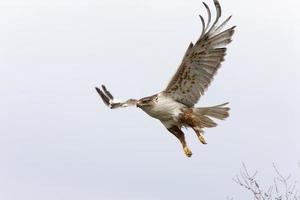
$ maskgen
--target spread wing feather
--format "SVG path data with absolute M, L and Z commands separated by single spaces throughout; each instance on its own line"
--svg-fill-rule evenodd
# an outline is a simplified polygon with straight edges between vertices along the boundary
M 230 43 L 233 34 L 235 26 L 227 29 L 223 30 L 224 27 L 231 18 L 231 16 L 218 25 L 219 18 L 221 17 L 221 7 L 218 1 L 214 0 L 214 2 L 216 9 L 216 19 L 210 27 L 211 17 L 211 13 L 209 7 L 204 3 L 203 3 L 207 11 L 208 19 L 206 25 L 203 17 L 200 15 L 202 26 L 202 31 L 200 37 L 195 44 L 191 43 L 187 49 L 181 64 L 176 73 L 173 77 L 164 91 L 165 94 L 171 97 L 175 100 L 191 107 L 198 101 L 210 84 L 213 78 L 220 66 L 226 54 L 226 45 Z
M 121 101 L 114 99 L 113 95 L 110 93 L 104 85 L 101 86 L 102 90 L 97 87 L 95 87 L 96 90 L 99 95 L 105 104 L 112 109 L 118 108 L 122 108 L 132 106 L 136 106 L 137 100 L 133 99 L 130 99 L 126 101 Z

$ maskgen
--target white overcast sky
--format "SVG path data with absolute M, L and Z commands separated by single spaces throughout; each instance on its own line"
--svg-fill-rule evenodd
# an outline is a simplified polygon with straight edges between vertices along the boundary
M 83 200 L 141 200 L 224 199 L 228 196 L 245 200 L 252 198 L 231 180 L 238 173 L 243 161 L 252 170 L 257 169 L 263 184 L 271 183 L 274 172 L 271 165 L 273 161 L 283 174 L 293 174 L 294 179 L 300 180 L 300 171 L 298 167 L 300 147 L 299 117 L 300 113 L 300 58 L 299 54 L 300 34 L 300 2 L 296 0 L 268 0 L 264 1 L 256 0 L 247 1 L 225 0 L 221 1 L 224 17 L 233 14 L 230 25 L 237 25 L 237 30 L 227 56 L 213 83 L 197 106 L 212 105 L 230 101 L 231 117 L 225 121 L 221 121 L 218 127 L 206 130 L 207 146 L 201 145 L 191 130 L 186 131 L 188 144 L 194 153 L 191 159 L 185 157 L 177 140 L 156 120 L 150 118 L 140 110 L 133 108 L 111 111 L 102 103 L 94 90 L 94 86 L 104 83 L 119 98 L 138 98 L 156 93 L 164 88 L 175 71 L 190 41 L 195 41 L 201 29 L 198 14 L 206 12 L 200 0 L 27 0 L 0 0 L 0 7 L 0 173 L 0 199 L 7 200 Z M 213 0 L 206 0 L 212 8 Z

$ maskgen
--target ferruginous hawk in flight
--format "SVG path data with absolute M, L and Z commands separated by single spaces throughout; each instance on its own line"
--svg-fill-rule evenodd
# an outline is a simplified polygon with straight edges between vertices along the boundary
M 112 109 L 118 108 L 122 108 L 130 106 L 136 106 L 140 108 L 150 116 L 159 120 L 172 134 L 178 138 L 183 148 L 185 155 L 191 157 L 192 153 L 185 140 L 185 136 L 181 128 L 184 127 L 191 127 L 194 131 L 202 144 L 206 144 L 203 132 L 203 128 L 210 128 L 218 125 L 210 118 L 223 120 L 229 116 L 229 108 L 226 103 L 219 105 L 208 107 L 193 107 L 208 87 L 217 71 L 220 67 L 226 53 L 226 45 L 232 41 L 232 37 L 234 33 L 235 26 L 224 30 L 224 27 L 232 16 L 219 23 L 221 15 L 221 8 L 218 1 L 214 0 L 214 4 L 216 9 L 216 19 L 211 24 L 211 12 L 207 4 L 203 2 L 207 12 L 208 18 L 206 24 L 203 17 L 200 15 L 202 26 L 202 32 L 195 44 L 191 43 L 188 47 L 181 63 L 175 74 L 165 89 L 160 93 L 147 97 L 142 98 L 138 100 L 134 99 L 130 99 L 126 101 L 119 101 L 115 100 L 111 93 L 110 93 L 103 84 L 101 88 L 95 88 L 105 104 Z

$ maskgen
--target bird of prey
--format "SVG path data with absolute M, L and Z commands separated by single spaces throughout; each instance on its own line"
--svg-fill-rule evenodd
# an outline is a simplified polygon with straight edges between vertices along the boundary
M 130 106 L 136 106 L 152 117 L 158 119 L 166 128 L 170 132 L 179 139 L 186 156 L 190 157 L 192 153 L 186 142 L 184 132 L 180 129 L 183 127 L 189 127 L 193 129 L 201 143 L 206 144 L 203 129 L 218 126 L 211 118 L 223 120 L 229 116 L 229 108 L 226 103 L 219 105 L 208 107 L 195 107 L 195 105 L 211 83 L 215 74 L 220 67 L 226 53 L 226 45 L 232 41 L 232 37 L 234 33 L 235 26 L 224 30 L 224 27 L 231 18 L 230 16 L 222 22 L 218 22 L 221 16 L 221 7 L 218 0 L 214 0 L 214 5 L 216 9 L 216 18 L 212 23 L 211 18 L 211 12 L 209 6 L 203 2 L 207 12 L 207 20 L 206 24 L 203 17 L 199 14 L 202 25 L 202 31 L 200 37 L 194 44 L 190 43 L 185 53 L 181 63 L 175 74 L 165 89 L 157 94 L 139 99 L 130 99 L 126 101 L 117 101 L 104 85 L 95 88 L 105 104 L 112 109 L 118 108 L 122 108 Z

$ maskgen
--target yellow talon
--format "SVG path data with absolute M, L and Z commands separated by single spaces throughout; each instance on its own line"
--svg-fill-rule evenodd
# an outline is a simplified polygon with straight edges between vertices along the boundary
M 203 144 L 207 144 L 207 142 L 205 140 L 203 133 L 200 133 L 198 139 L 199 137 L 200 142 Z
M 187 157 L 191 157 L 192 156 L 192 152 L 191 151 L 188 147 L 184 147 L 183 149 L 185 154 Z

